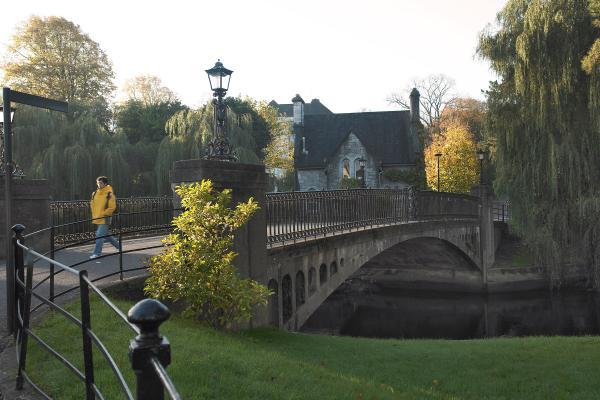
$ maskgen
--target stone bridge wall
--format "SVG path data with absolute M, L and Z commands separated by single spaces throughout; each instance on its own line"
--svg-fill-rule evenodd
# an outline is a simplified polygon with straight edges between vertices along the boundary
M 352 232 L 342 235 L 325 237 L 280 247 L 268 250 L 268 261 L 266 274 L 269 286 L 278 292 L 277 302 L 272 301 L 270 308 L 271 323 L 292 330 L 299 329 L 310 316 L 335 289 L 368 261 L 390 247 L 407 240 L 424 237 L 441 239 L 450 243 L 462 251 L 481 270 L 481 263 L 479 237 L 479 222 L 476 218 L 467 220 L 454 220 L 418 222 Z M 475 289 L 483 290 L 484 286 L 481 273 L 471 274 L 455 275 L 454 279 L 468 282 Z

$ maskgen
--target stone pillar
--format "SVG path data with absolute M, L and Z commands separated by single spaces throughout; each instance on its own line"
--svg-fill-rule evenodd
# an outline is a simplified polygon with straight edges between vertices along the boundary
M 198 182 L 204 179 L 210 179 L 217 190 L 232 189 L 232 205 L 246 201 L 252 196 L 259 204 L 260 208 L 245 226 L 236 232 L 233 246 L 233 250 L 238 254 L 234 262 L 242 278 L 251 278 L 266 286 L 268 282 L 266 271 L 267 267 L 266 236 L 266 199 L 267 177 L 264 165 L 246 164 L 212 160 L 199 160 L 184 160 L 175 162 L 171 174 L 170 182 L 173 190 L 178 184 Z M 268 325 L 267 307 L 263 307 L 255 314 L 251 323 L 252 327 Z M 179 207 L 179 199 L 174 192 L 174 206 Z
M 480 261 L 483 274 L 483 282 L 484 288 L 487 288 L 487 277 L 488 269 L 495 263 L 495 250 L 494 225 L 492 207 L 494 196 L 492 189 L 486 185 L 479 185 L 471 189 L 471 194 L 478 196 L 480 199 Z
M 12 185 L 13 199 L 12 212 L 13 210 L 11 225 L 18 223 L 26 227 L 25 235 L 49 227 L 51 223 L 50 206 L 51 199 L 49 181 L 42 179 L 37 180 L 25 179 L 13 179 Z M 50 250 L 50 235 L 48 230 L 27 240 L 27 245 L 39 252 L 44 252 Z M 5 213 L 0 213 L 0 258 L 5 258 L 6 246 L 6 228 Z M 4 178 L 0 178 L 0 193 L 4 193 Z M 0 209 L 4 209 L 4 196 L 0 197 Z

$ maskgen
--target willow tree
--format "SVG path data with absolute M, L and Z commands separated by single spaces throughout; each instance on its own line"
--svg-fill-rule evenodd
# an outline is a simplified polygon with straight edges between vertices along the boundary
M 594 27 L 591 4 L 586 0 L 510 0 L 497 16 L 497 25 L 480 36 L 478 54 L 489 62 L 500 77 L 500 81 L 492 84 L 488 93 L 488 129 L 495 135 L 497 176 L 494 186 L 498 192 L 507 194 L 511 202 L 512 224 L 531 246 L 538 262 L 546 267 L 553 287 L 558 288 L 563 281 L 564 269 L 560 267 L 570 262 L 586 262 L 590 267 L 590 281 L 596 288 L 600 287 L 600 124 L 600 109 L 597 97 L 600 92 L 598 68 L 585 72 L 582 68 L 582 59 L 588 54 L 599 34 L 598 27 Z
M 72 121 L 62 115 L 28 107 L 20 107 L 15 122 L 15 160 L 24 170 L 28 177 L 49 179 L 53 198 L 59 200 L 88 199 L 95 186 L 95 177 L 108 174 L 115 185 L 118 196 L 130 196 L 131 178 L 129 171 L 128 157 L 124 152 L 124 146 L 128 145 L 127 138 L 123 135 L 109 135 L 92 115 L 83 115 Z
M 167 135 L 160 144 L 155 165 L 155 174 L 158 194 L 169 194 L 171 190 L 169 180 L 169 172 L 174 162 L 180 160 L 201 158 L 205 156 L 208 145 L 213 133 L 213 107 L 211 102 L 196 110 L 183 110 L 175 114 L 167 121 L 165 128 Z M 229 140 L 235 154 L 240 162 L 249 163 L 257 163 L 261 160 L 255 151 L 256 145 L 253 135 L 253 120 L 249 114 L 237 114 L 228 108 L 227 117 L 227 127 Z

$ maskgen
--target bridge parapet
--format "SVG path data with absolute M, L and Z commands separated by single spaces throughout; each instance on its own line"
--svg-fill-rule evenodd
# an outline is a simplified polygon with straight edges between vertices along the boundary
M 411 188 L 404 189 L 359 189 L 305 192 L 273 193 L 266 194 L 267 247 L 308 238 L 314 238 L 334 233 L 339 234 L 360 228 L 370 228 L 419 221 L 454 218 L 479 218 L 480 198 L 475 196 L 451 193 L 424 191 L 416 191 Z
M 329 233 L 342 232 L 358 228 L 408 222 L 411 218 L 411 213 L 413 208 L 414 194 L 410 189 L 353 189 L 347 190 L 279 193 L 270 193 L 266 195 L 267 246 L 271 247 L 276 244 L 325 235 Z
M 415 207 L 413 215 L 411 215 L 411 220 L 424 220 L 446 218 L 477 218 L 479 215 L 480 198 L 472 195 L 452 193 L 429 191 L 415 191 Z

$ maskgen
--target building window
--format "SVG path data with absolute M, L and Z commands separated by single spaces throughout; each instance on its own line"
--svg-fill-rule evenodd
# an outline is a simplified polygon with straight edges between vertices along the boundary
M 350 178 L 351 174 L 350 173 L 350 162 L 348 159 L 344 159 L 342 163 L 342 174 L 343 178 Z

